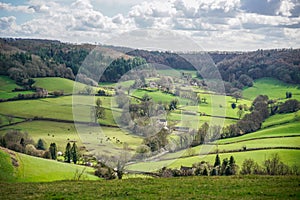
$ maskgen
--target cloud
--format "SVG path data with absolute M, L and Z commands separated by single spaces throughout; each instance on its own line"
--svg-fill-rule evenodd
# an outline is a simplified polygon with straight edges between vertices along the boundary
M 1 32 L 7 31 L 11 31 L 11 30 L 16 24 L 16 18 L 14 16 L 10 16 L 8 17 L 1 17 L 0 20 L 0 26 Z
M 0 10 L 3 10 L 15 12 L 31 13 L 35 12 L 34 11 L 34 9 L 30 8 L 31 7 L 20 5 L 22 6 L 15 6 L 9 3 L 6 3 L 0 2 Z
M 1 36 L 32 37 L 54 39 L 58 39 L 71 42 L 104 42 L 107 38 L 111 38 L 121 33 L 134 30 L 141 28 L 150 28 L 172 30 L 192 37 L 201 43 L 206 44 L 208 49 L 229 48 L 259 48 L 270 46 L 275 44 L 279 46 L 286 44 L 292 45 L 292 38 L 295 45 L 299 45 L 299 39 L 295 36 L 299 33 L 300 23 L 300 2 L 297 0 L 167 0 L 169 1 L 148 0 L 141 2 L 138 0 L 131 0 L 127 1 L 119 0 L 114 0 L 110 1 L 104 0 L 77 0 L 70 2 L 66 0 L 63 1 L 51 0 L 44 1 L 40 0 L 30 0 L 23 5 L 14 5 L 7 3 L 0 3 L 0 10 L 4 10 L 8 15 L 0 19 L 1 32 Z M 102 4 L 110 4 L 116 6 L 120 4 L 124 7 L 131 6 L 126 13 L 118 13 L 107 16 L 96 7 Z M 16 12 L 32 16 L 32 19 L 19 21 L 17 19 L 23 15 Z

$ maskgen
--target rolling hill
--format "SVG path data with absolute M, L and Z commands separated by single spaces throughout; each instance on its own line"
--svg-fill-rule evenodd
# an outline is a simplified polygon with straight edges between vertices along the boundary
M 24 154 L 18 153 L 8 150 L 4 148 L 0 148 L 0 158 L 1 162 L 0 169 L 0 181 L 26 182 L 45 182 L 63 180 L 76 180 L 77 175 L 83 171 L 82 179 L 89 180 L 99 180 L 99 178 L 93 175 L 94 170 L 93 168 L 59 162 L 30 156 Z M 14 166 L 12 163 L 12 159 L 14 159 Z

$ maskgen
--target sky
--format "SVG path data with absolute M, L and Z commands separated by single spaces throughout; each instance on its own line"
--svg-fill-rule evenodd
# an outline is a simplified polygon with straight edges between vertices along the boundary
M 300 0 L 159 0 L 49 0 L 45 1 L 39 0 L 0 0 L 0 37 L 53 39 L 73 43 L 96 43 L 106 44 L 114 38 L 119 38 L 121 34 L 126 34 L 138 30 L 164 30 L 185 36 L 191 39 L 205 50 L 210 51 L 218 50 L 239 51 L 278 48 L 300 48 Z

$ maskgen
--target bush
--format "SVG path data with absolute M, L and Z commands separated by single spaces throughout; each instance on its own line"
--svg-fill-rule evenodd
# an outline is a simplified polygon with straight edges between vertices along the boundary
M 101 178 L 103 178 L 107 180 L 117 179 L 116 178 L 116 174 L 112 168 L 106 166 L 100 165 L 102 166 L 99 166 L 95 172 L 95 175 Z

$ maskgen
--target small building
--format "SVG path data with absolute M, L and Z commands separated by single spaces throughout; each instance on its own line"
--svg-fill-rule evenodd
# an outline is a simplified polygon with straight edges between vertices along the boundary
M 149 81 L 149 87 L 152 88 L 157 88 L 158 86 L 156 82 L 151 81 L 150 83 Z
M 168 124 L 166 119 L 159 119 L 158 118 L 157 123 L 159 126 L 167 127 Z

